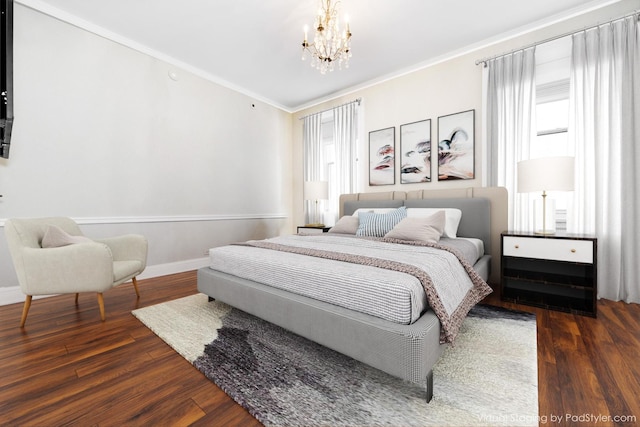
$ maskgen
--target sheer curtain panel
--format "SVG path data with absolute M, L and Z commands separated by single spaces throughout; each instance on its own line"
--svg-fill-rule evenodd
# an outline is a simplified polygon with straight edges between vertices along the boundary
M 359 107 L 359 103 L 353 102 L 341 106 L 334 109 L 334 139 L 336 150 L 336 157 L 337 181 L 336 185 L 337 193 L 336 198 L 341 194 L 355 193 L 357 181 L 357 115 Z
M 571 79 L 569 140 L 575 151 L 576 167 L 576 187 L 574 194 L 572 217 L 568 219 L 568 232 L 595 234 L 598 238 L 598 297 L 640 303 L 640 264 L 637 259 L 640 252 L 640 174 L 637 170 L 640 166 L 640 38 L 638 14 L 573 35 Z
M 487 61 L 488 72 L 486 108 L 487 112 L 487 161 L 486 168 L 489 186 L 503 186 L 507 188 L 509 196 L 508 220 L 509 228 L 513 230 L 527 230 L 530 223 L 531 210 L 529 206 L 529 195 L 525 193 L 517 194 L 517 162 L 529 159 L 529 145 L 534 134 L 535 112 L 535 47 Z
M 303 126 L 304 138 L 304 181 L 327 181 L 329 193 L 328 203 L 320 202 L 323 220 L 328 225 L 334 224 L 339 214 L 339 198 L 340 194 L 356 192 L 357 184 L 357 162 L 358 116 L 360 109 L 360 99 L 337 107 L 305 117 Z M 309 219 L 308 213 L 312 210 L 312 203 L 305 202 L 306 219 Z
M 304 172 L 304 181 L 322 181 L 326 180 L 324 173 L 323 146 L 322 141 L 322 113 L 305 116 L 303 124 Z M 304 200 L 305 223 L 308 224 L 313 222 L 311 217 L 314 210 L 314 201 Z

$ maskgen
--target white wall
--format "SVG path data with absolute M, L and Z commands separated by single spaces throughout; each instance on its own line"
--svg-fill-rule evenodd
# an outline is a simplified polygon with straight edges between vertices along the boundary
M 395 191 L 410 191 L 420 189 L 434 189 L 482 186 L 483 181 L 482 158 L 484 147 L 482 119 L 482 65 L 475 65 L 476 60 L 503 53 L 568 32 L 576 31 L 617 18 L 638 8 L 638 0 L 624 0 L 593 12 L 522 35 L 493 45 L 363 89 L 297 112 L 293 119 L 294 159 L 299 159 L 294 165 L 294 218 L 297 223 L 303 223 L 302 183 L 303 179 L 302 160 L 302 131 L 303 121 L 298 118 L 324 110 L 361 97 L 364 110 L 363 133 L 359 142 L 359 175 L 361 192 Z M 475 180 L 437 181 L 437 165 L 432 165 L 432 183 L 400 184 L 399 166 L 396 158 L 396 185 L 369 187 L 368 166 L 368 132 L 389 127 L 396 127 L 396 151 L 400 150 L 399 125 L 431 118 L 432 142 L 437 140 L 437 117 L 468 110 L 475 110 Z M 352 63 L 358 59 L 355 51 Z
M 233 241 L 272 236 L 291 229 L 291 119 L 290 114 L 176 68 L 161 61 L 20 5 L 15 4 L 14 51 L 15 118 L 10 159 L 0 161 L 0 218 L 62 215 L 80 219 L 85 234 L 96 237 L 128 232 L 145 234 L 150 242 L 149 273 L 181 268 L 175 263 L 204 258 L 204 249 Z M 0 238 L 0 287 L 18 286 L 3 234 Z M 169 71 L 177 73 L 177 82 L 169 77 Z
M 21 216 L 67 215 L 80 219 L 85 234 L 97 237 L 134 231 L 146 235 L 150 242 L 148 276 L 202 265 L 205 248 L 250 238 L 259 238 L 292 231 L 295 225 L 303 223 L 302 176 L 302 122 L 297 118 L 361 97 L 364 121 L 360 153 L 361 191 L 380 191 L 464 187 L 481 185 L 483 173 L 480 161 L 485 143 L 482 138 L 481 66 L 475 66 L 475 60 L 611 19 L 637 8 L 637 0 L 624 0 L 611 6 L 346 95 L 292 115 L 180 70 L 168 64 L 22 6 L 15 4 L 15 125 L 10 159 L 0 161 L 0 219 Z M 432 119 L 432 139 L 436 138 L 438 116 L 471 109 L 476 111 L 476 180 L 401 185 L 397 174 L 395 186 L 368 187 L 367 138 L 368 131 L 395 126 L 423 119 Z M 17 285 L 3 233 L 0 237 L 0 305 Z M 172 81 L 167 72 L 175 70 L 180 80 Z

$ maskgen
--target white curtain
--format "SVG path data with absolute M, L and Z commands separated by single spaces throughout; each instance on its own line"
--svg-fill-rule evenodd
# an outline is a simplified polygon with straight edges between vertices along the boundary
M 359 105 L 357 101 L 337 107 L 333 110 L 334 114 L 334 140 L 336 152 L 335 159 L 336 163 L 337 181 L 336 185 L 337 195 L 356 192 L 357 178 L 357 116 Z
M 320 201 L 319 209 L 323 216 L 322 221 L 330 225 L 334 223 L 338 215 L 340 194 L 357 192 L 357 152 L 359 99 L 326 111 L 306 116 L 303 123 L 304 159 L 304 181 L 329 181 L 329 199 L 327 203 Z M 314 212 L 315 208 L 311 201 L 305 201 L 305 219 L 307 223 L 312 222 L 308 214 Z M 323 117 L 334 122 L 325 124 L 326 135 L 323 135 Z
M 509 230 L 527 230 L 530 223 L 529 195 L 525 193 L 517 194 L 517 162 L 529 158 L 529 146 L 535 130 L 535 47 L 487 61 L 488 72 L 486 109 L 487 113 L 487 162 L 486 167 L 489 185 L 506 187 L 509 195 L 508 218 Z
M 326 180 L 324 167 L 322 136 L 322 113 L 312 114 L 314 115 L 305 116 L 303 124 L 303 133 L 304 181 L 319 181 Z M 305 214 L 305 224 L 316 222 L 312 219 L 314 208 L 313 201 L 305 200 L 304 208 Z
M 576 165 L 576 185 L 573 194 L 573 209 L 567 222 L 568 232 L 595 234 L 598 239 L 598 298 L 640 303 L 640 263 L 637 258 L 640 251 L 640 172 L 640 49 L 638 16 L 633 16 L 573 35 L 571 78 L 569 141 L 575 151 Z

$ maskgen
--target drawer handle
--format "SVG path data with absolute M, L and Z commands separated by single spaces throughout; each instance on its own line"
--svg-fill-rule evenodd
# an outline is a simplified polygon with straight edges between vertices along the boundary
M 519 249 L 519 245 L 515 245 L 515 247 L 514 245 L 515 249 Z
M 576 249 L 571 249 L 571 253 L 576 253 L 577 252 Z

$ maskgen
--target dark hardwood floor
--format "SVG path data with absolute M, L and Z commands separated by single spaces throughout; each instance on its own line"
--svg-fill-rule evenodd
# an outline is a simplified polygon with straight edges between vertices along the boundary
M 98 425 L 111 426 L 134 425 L 173 425 L 240 426 L 260 425 L 256 420 L 130 314 L 130 310 L 197 293 L 195 271 L 139 281 L 141 297 L 138 301 L 130 283 L 105 293 L 106 323 L 100 320 L 96 295 L 82 293 L 77 308 L 72 294 L 33 301 L 25 329 L 18 328 L 23 304 L 0 306 L 0 425 L 18 426 Z M 488 298 L 488 303 L 537 313 L 539 396 L 541 424 L 566 425 L 632 425 L 640 423 L 640 305 L 599 301 L 597 319 L 504 303 L 495 295 Z

